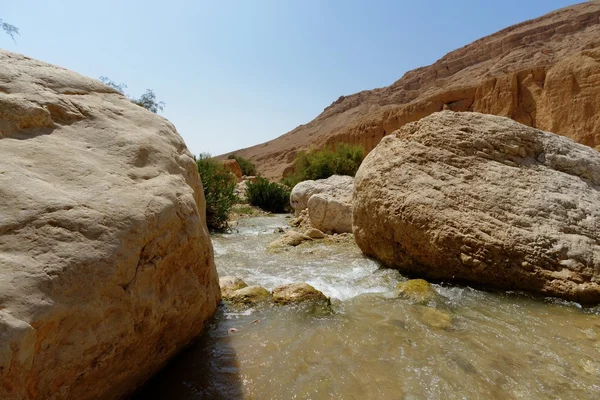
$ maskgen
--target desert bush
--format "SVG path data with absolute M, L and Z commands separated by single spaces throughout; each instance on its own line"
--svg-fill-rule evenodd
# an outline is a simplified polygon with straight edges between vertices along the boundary
M 289 208 L 290 189 L 278 183 L 271 182 L 264 178 L 258 176 L 256 182 L 248 182 L 247 187 L 247 196 L 250 203 L 251 204 L 269 212 L 278 213 L 286 212 Z
M 234 155 L 236 154 L 232 154 L 228 156 L 228 159 L 235 159 L 238 163 L 241 169 L 242 173 L 242 175 L 249 176 L 255 176 L 257 175 L 255 166 L 252 162 L 247 159 L 240 156 Z
M 156 99 L 156 95 L 152 89 L 147 89 L 145 93 L 138 98 L 133 97 L 125 93 L 125 89 L 127 88 L 127 85 L 123 83 L 118 84 L 106 76 L 102 76 L 98 79 L 103 83 L 120 92 L 131 100 L 137 105 L 142 107 L 154 113 L 157 113 L 164 110 L 165 104 L 163 101 L 159 101 Z
M 201 154 L 196 160 L 198 169 L 203 185 L 206 202 L 206 218 L 208 227 L 217 230 L 222 230 L 227 228 L 227 224 L 229 213 L 232 207 L 236 202 L 237 198 L 234 193 L 236 184 L 234 176 L 226 169 L 221 162 L 213 158 L 208 154 Z
M 334 175 L 345 175 L 354 176 L 364 158 L 364 151 L 362 146 L 354 146 L 344 143 L 338 143 L 333 150 L 326 149 L 308 152 L 301 152 L 297 155 L 293 165 L 294 173 L 283 179 L 283 183 L 290 187 L 302 181 L 309 180 L 324 179 Z

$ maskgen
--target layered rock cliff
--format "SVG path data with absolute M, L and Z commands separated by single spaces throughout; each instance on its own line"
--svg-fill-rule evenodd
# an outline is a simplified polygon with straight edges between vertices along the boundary
M 205 202 L 197 168 L 181 137 L 170 122 L 138 106 L 118 92 L 98 82 L 62 68 L 0 50 L 0 398 L 6 400 L 39 399 L 119 399 L 131 391 L 199 333 L 219 302 L 220 294 L 211 243 L 205 221 Z
M 315 119 L 272 141 L 234 152 L 253 161 L 264 175 L 270 178 L 280 178 L 288 172 L 298 150 L 314 147 L 318 148 L 341 142 L 360 144 L 368 151 L 372 150 L 384 136 L 406 124 L 441 110 L 472 111 L 509 117 L 521 123 L 569 137 L 580 143 L 600 150 L 600 40 L 600 2 L 592 1 L 561 9 L 536 19 L 518 24 L 481 39 L 448 54 L 432 65 L 410 71 L 390 86 L 341 97 L 328 107 Z

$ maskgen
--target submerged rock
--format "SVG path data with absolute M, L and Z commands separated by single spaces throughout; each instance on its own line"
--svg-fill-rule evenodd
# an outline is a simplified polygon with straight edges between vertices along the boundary
M 247 286 L 232 292 L 224 299 L 231 303 L 239 305 L 249 305 L 263 302 L 271 300 L 271 293 L 263 287 L 259 286 Z
M 473 113 L 457 113 L 446 111 L 429 116 L 386 137 L 366 158 L 356 176 L 354 203 L 354 232 L 356 242 L 364 253 L 378 259 L 387 266 L 433 279 L 458 280 L 505 289 L 523 289 L 587 303 L 600 302 L 600 153 L 563 137 L 525 126 L 507 118 Z
M 330 303 L 329 299 L 323 293 L 307 283 L 293 283 L 279 286 L 274 289 L 272 293 L 274 302 L 278 304 L 292 304 L 306 302 L 314 302 L 326 304 Z
M 444 311 L 429 307 L 421 307 L 421 315 L 420 317 L 421 321 L 432 327 L 440 329 L 448 329 L 452 327 L 453 318 L 449 313 Z
M 137 105 L 117 91 L 91 78 L 17 54 L 0 51 L 0 336 L 0 398 L 4 400 L 41 399 L 115 399 L 125 397 L 201 332 L 206 321 L 221 301 L 211 242 L 205 222 L 205 202 L 196 164 L 171 122 Z
M 231 276 L 225 276 L 219 278 L 219 283 L 221 290 L 222 297 L 225 299 L 231 296 L 234 291 L 244 288 L 248 286 L 243 280 L 237 277 Z
M 433 288 L 430 283 L 422 279 L 414 279 L 398 283 L 396 287 L 397 291 L 396 293 L 397 297 L 407 298 L 415 302 L 422 303 L 426 303 L 436 298 L 437 297 L 437 293 Z

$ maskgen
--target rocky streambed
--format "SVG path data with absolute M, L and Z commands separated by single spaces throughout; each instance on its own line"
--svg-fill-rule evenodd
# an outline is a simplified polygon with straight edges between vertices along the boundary
M 260 216 L 240 220 L 235 233 L 213 235 L 216 263 L 220 275 L 238 276 L 251 285 L 259 285 L 271 290 L 280 284 L 305 281 L 332 298 L 332 313 L 312 313 L 301 307 L 268 305 L 254 308 L 234 308 L 223 304 L 208 328 L 199 340 L 173 360 L 136 395 L 137 399 L 157 398 L 188 399 L 412 399 L 423 398 L 438 399 L 471 398 L 499 399 L 600 398 L 600 307 L 582 308 L 577 303 L 510 292 L 489 292 L 453 285 L 432 285 L 434 292 L 424 297 L 405 295 L 397 297 L 396 285 L 408 279 L 396 271 L 382 268 L 375 262 L 365 257 L 351 240 L 316 240 L 278 251 L 266 249 L 269 243 L 281 236 L 279 228 L 287 228 L 289 219 L 284 216 Z

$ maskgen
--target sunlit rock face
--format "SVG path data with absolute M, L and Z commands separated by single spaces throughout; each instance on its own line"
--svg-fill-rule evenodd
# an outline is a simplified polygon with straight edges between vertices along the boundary
M 407 125 L 383 140 L 364 160 L 355 178 L 353 229 L 356 242 L 363 252 L 400 271 L 435 279 L 466 281 L 483 286 L 510 289 L 523 289 L 586 303 L 598 303 L 600 299 L 600 153 L 567 138 L 538 130 L 506 118 L 475 113 L 459 113 L 444 111 Z
M 207 318 L 212 315 L 220 298 L 212 247 L 204 219 L 205 209 L 202 187 L 194 162 L 183 141 L 170 122 L 138 106 L 119 93 L 97 81 L 22 55 L 1 51 L 0 62 L 0 399 L 118 399 L 137 387 L 166 360 L 200 333 Z

